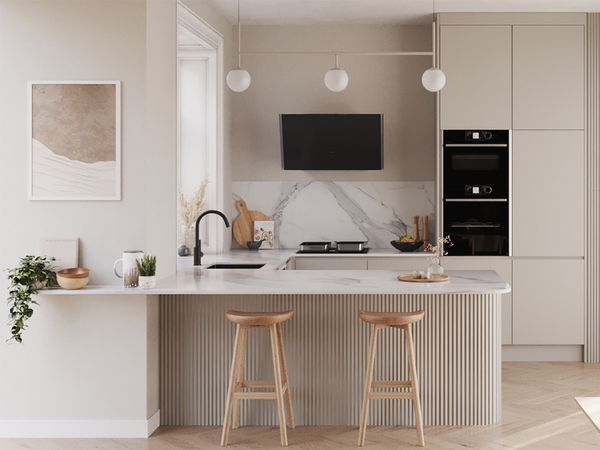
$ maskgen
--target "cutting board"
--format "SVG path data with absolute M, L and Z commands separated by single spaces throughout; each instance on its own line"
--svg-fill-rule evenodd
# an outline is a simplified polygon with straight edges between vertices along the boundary
M 254 239 L 254 221 L 270 220 L 268 219 L 270 218 L 261 212 L 248 210 L 246 203 L 241 197 L 235 204 L 239 214 L 233 223 L 233 234 L 234 238 L 239 245 L 245 248 L 247 247 L 247 241 L 250 241 Z

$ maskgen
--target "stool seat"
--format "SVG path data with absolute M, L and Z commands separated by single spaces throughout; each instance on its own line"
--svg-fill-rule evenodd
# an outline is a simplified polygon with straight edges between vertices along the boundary
M 359 314 L 360 319 L 371 324 L 388 326 L 393 327 L 399 327 L 411 324 L 420 321 L 424 316 L 424 311 L 422 310 L 407 312 L 373 312 L 361 310 Z
M 249 312 L 233 310 L 229 310 L 226 314 L 227 319 L 236 324 L 251 327 L 267 327 L 287 321 L 293 316 L 294 312 L 295 311 L 291 310 L 280 312 Z

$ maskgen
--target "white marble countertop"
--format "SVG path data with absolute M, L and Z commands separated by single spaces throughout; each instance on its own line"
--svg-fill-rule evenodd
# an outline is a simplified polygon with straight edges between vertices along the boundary
M 78 291 L 68 291 L 60 289 L 41 291 L 42 295 L 167 295 L 258 294 L 437 294 L 460 293 L 492 293 L 497 294 L 510 292 L 510 287 L 495 271 L 447 271 L 450 281 L 439 283 L 412 283 L 397 281 L 400 272 L 383 270 L 304 270 L 300 271 L 288 270 L 220 270 L 196 268 L 182 269 L 175 275 L 159 280 L 155 289 L 143 290 L 136 288 L 125 289 L 119 286 L 90 286 Z

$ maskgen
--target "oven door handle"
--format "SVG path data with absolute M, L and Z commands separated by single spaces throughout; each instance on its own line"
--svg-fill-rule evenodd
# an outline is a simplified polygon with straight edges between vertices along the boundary
M 451 228 L 499 228 L 502 226 L 499 224 L 474 224 L 472 225 L 468 224 L 454 225 L 455 224 L 451 225 Z
M 506 202 L 509 200 L 506 198 L 448 198 L 444 200 L 447 202 Z
M 508 148 L 508 144 L 467 144 L 469 143 L 461 144 L 453 144 L 447 143 L 449 144 L 444 144 L 445 147 L 452 148 L 469 147 L 469 148 L 473 147 L 490 148 Z

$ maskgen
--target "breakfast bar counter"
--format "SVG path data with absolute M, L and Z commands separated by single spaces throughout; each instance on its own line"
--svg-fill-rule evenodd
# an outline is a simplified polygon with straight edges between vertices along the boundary
M 494 271 L 448 271 L 449 281 L 440 283 L 410 283 L 398 281 L 399 272 L 380 270 L 275 270 L 285 268 L 286 256 L 272 254 L 260 270 L 222 270 L 205 268 L 216 261 L 212 257 L 203 268 L 184 267 L 175 275 L 159 280 L 156 289 L 148 291 L 111 286 L 90 286 L 80 291 L 49 290 L 41 292 L 41 309 L 75 307 L 95 311 L 94 328 L 102 318 L 107 329 L 126 342 L 122 348 L 79 335 L 98 354 L 121 354 L 119 358 L 127 358 L 128 345 L 144 349 L 145 359 L 140 370 L 122 374 L 124 381 L 144 374 L 140 388 L 145 390 L 144 405 L 148 422 L 170 425 L 220 425 L 223 418 L 228 374 L 233 348 L 234 326 L 224 318 L 226 310 L 269 311 L 295 310 L 294 317 L 283 326 L 290 380 L 297 425 L 357 425 L 368 344 L 369 327 L 358 319 L 358 310 L 389 311 L 425 310 L 425 317 L 414 328 L 416 357 L 425 425 L 463 426 L 500 423 L 501 415 L 501 295 L 511 289 Z M 406 379 L 403 335 L 397 329 L 383 331 L 375 369 L 375 379 Z M 250 340 L 246 373 L 249 379 L 272 379 L 268 334 L 257 329 Z M 384 400 L 371 404 L 370 424 L 375 425 L 409 425 L 414 422 L 410 402 Z M 275 425 L 277 415 L 274 402 L 242 402 L 241 424 Z M 120 329 L 127 323 L 141 323 L 135 332 Z M 111 321 L 108 309 L 117 305 L 122 311 Z M 104 382 L 91 375 L 90 386 Z

